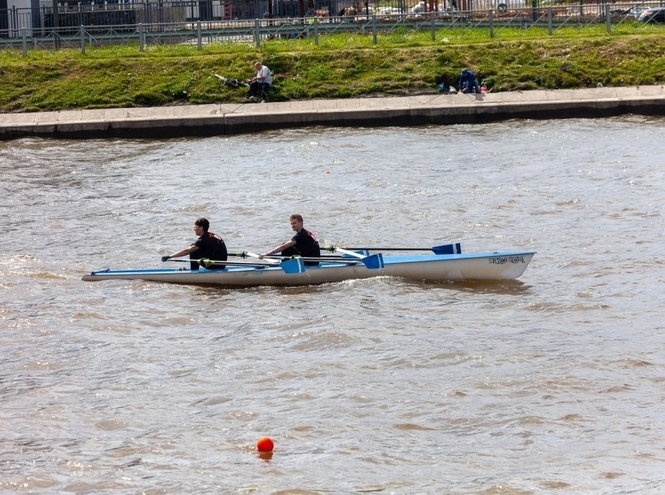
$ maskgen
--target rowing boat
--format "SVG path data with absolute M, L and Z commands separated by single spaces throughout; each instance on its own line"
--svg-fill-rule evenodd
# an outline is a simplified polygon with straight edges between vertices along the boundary
M 522 275 L 535 254 L 531 251 L 495 252 L 455 254 L 383 255 L 379 253 L 372 255 L 364 254 L 357 258 L 326 260 L 324 256 L 317 266 L 307 266 L 302 259 L 297 258 L 277 264 L 260 263 L 227 262 L 224 270 L 210 270 L 200 267 L 196 272 L 186 268 L 165 268 L 118 270 L 105 269 L 92 272 L 81 279 L 85 281 L 118 280 L 139 280 L 177 284 L 214 285 L 233 287 L 272 286 L 295 286 L 314 285 L 383 276 L 396 277 L 425 282 L 438 282 L 464 280 L 501 280 L 516 279 Z

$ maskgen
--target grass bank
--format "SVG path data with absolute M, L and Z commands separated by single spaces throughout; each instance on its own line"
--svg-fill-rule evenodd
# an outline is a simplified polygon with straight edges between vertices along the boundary
M 212 75 L 216 72 L 229 77 L 246 79 L 252 75 L 252 61 L 261 60 L 275 73 L 276 82 L 271 97 L 272 101 L 402 95 L 434 93 L 433 80 L 439 73 L 455 80 L 462 66 L 471 68 L 492 91 L 576 88 L 602 86 L 652 85 L 665 82 L 665 37 L 660 26 L 649 27 L 636 23 L 623 26 L 608 36 L 600 26 L 558 31 L 554 37 L 543 31 L 504 30 L 494 39 L 482 30 L 440 30 L 432 42 L 430 33 L 399 32 L 381 39 L 375 46 L 370 36 L 338 35 L 320 38 L 317 46 L 312 39 L 271 41 L 259 48 L 245 43 L 205 45 L 201 51 L 194 46 L 151 46 L 141 53 L 136 46 L 88 47 L 84 55 L 78 50 L 30 51 L 26 58 L 16 51 L 0 51 L 0 112 L 20 112 L 232 102 L 241 101 L 245 91 L 224 86 Z

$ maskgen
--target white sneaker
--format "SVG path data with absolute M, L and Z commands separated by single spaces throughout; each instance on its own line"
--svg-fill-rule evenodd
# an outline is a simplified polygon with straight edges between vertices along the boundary
M 261 103 L 266 103 L 266 100 L 261 100 L 260 104 Z

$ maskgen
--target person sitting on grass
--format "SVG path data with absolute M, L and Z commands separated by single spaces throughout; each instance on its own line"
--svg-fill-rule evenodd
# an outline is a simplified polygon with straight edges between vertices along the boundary
M 480 93 L 480 88 L 477 80 L 475 74 L 470 70 L 464 67 L 460 74 L 458 85 L 458 89 L 460 93 Z
M 260 96 L 261 100 L 261 103 L 266 103 L 268 92 L 273 82 L 272 75 L 268 67 L 257 61 L 254 65 L 254 69 L 257 71 L 256 76 L 248 81 L 250 85 L 248 95 L 249 98 L 254 98 Z

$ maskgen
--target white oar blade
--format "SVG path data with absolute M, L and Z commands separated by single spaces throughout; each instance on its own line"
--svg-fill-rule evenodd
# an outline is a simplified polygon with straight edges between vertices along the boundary
M 352 251 L 340 248 L 335 248 L 335 251 L 338 252 L 342 253 L 351 257 L 357 258 L 361 259 L 365 257 L 365 255 Z

